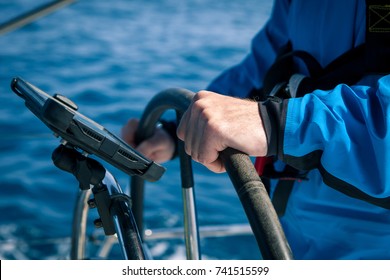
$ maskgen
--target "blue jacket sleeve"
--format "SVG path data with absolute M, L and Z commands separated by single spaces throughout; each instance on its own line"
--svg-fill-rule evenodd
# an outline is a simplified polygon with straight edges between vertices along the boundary
M 289 0 L 283 0 L 281 1 L 275 1 L 271 15 L 267 23 L 256 35 L 253 39 L 251 45 L 251 50 L 241 63 L 228 69 L 215 79 L 211 83 L 207 88 L 208 90 L 231 96 L 246 97 L 250 91 L 254 88 L 258 89 L 262 87 L 262 82 L 266 72 L 275 60 L 278 50 L 287 43 L 287 17 L 289 9 Z
M 280 128 L 280 136 L 278 157 L 285 162 L 304 169 L 319 168 L 326 184 L 346 194 L 389 209 L 390 207 L 390 74 L 379 79 L 376 87 L 339 85 L 331 91 L 322 91 L 318 90 L 301 98 L 290 99 L 283 102 L 284 122 Z

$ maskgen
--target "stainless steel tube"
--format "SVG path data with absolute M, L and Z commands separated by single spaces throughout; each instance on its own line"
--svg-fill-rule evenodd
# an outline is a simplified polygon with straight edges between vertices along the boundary
M 184 228 L 186 248 L 186 255 L 188 260 L 198 260 L 201 258 L 200 253 L 199 235 L 197 221 L 197 216 L 195 203 L 195 199 L 194 188 L 182 188 L 183 205 L 184 213 Z
M 91 194 L 91 189 L 87 190 L 80 190 L 77 197 L 74 211 L 73 216 L 72 237 L 71 242 L 71 246 L 70 259 L 75 260 L 80 260 L 85 259 L 86 230 L 86 226 L 88 213 L 89 208 L 88 207 L 87 202 Z

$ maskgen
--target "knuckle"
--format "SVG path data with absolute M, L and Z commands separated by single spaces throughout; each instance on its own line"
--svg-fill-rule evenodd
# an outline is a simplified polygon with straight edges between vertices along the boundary
M 200 109 L 199 115 L 199 119 L 200 117 L 201 119 L 209 121 L 211 116 L 210 112 L 211 111 L 205 108 L 201 108 L 203 109 Z
M 197 163 L 198 162 L 204 165 L 207 165 L 209 162 L 205 156 L 203 155 L 199 155 L 197 159 Z
M 209 95 L 210 93 L 211 92 L 204 90 L 199 91 L 196 95 L 200 98 L 203 98 Z

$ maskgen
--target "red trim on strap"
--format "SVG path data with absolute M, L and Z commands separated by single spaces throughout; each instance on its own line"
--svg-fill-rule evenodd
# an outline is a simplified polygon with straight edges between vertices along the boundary
M 256 170 L 259 176 L 262 176 L 263 174 L 264 169 L 266 165 L 272 163 L 273 161 L 272 157 L 257 157 L 254 164 Z

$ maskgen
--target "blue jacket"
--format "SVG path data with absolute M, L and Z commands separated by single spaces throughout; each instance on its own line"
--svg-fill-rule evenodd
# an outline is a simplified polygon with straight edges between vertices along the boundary
M 320 150 L 319 166 L 308 173 L 309 180 L 295 183 L 287 205 L 286 213 L 281 219 L 286 235 L 296 259 L 390 259 L 390 132 L 390 75 L 379 77 L 365 77 L 355 85 L 349 86 L 341 84 L 328 91 L 316 90 L 300 98 L 293 98 L 283 102 L 284 119 L 282 136 L 278 157 L 283 161 L 289 157 L 301 157 Z M 366 6 L 364 0 L 331 0 L 323 1 L 287 0 L 276 0 L 271 16 L 267 23 L 253 39 L 251 51 L 240 64 L 233 67 L 224 72 L 211 83 L 208 89 L 223 94 L 241 97 L 246 97 L 252 88 L 261 88 L 265 74 L 274 61 L 279 50 L 290 39 L 293 49 L 307 51 L 315 57 L 321 65 L 325 66 L 340 55 L 365 42 L 365 18 Z M 305 73 L 303 67 L 300 72 Z

